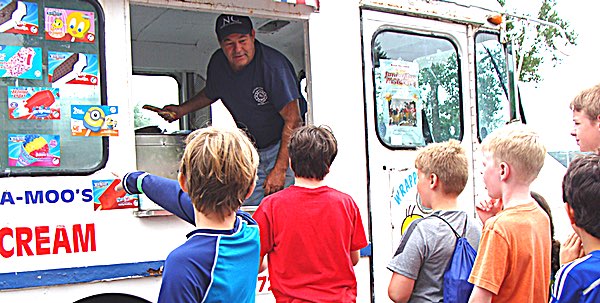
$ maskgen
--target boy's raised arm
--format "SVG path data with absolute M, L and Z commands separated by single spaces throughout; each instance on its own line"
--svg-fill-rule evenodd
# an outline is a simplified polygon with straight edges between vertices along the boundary
M 130 194 L 144 194 L 155 203 L 182 219 L 195 226 L 195 220 L 194 209 L 188 194 L 182 191 L 178 181 L 150 174 L 140 171 L 128 173 L 122 178 L 122 183 L 125 191 Z

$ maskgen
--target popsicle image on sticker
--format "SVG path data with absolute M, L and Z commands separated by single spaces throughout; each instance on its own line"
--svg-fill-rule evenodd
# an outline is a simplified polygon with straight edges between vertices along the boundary
M 38 4 L 33 2 L 25 2 L 13 0 L 0 0 L 0 32 L 29 35 L 37 35 L 39 30 L 38 19 Z
M 32 87 L 16 87 L 8 86 L 8 99 L 9 119 L 29 120 L 56 120 L 60 119 L 60 96 L 58 88 Z
M 116 114 L 118 113 L 118 109 L 116 106 L 86 105 L 71 105 L 71 134 L 74 136 L 118 136 Z
M 4 70 L 5 71 L 0 77 L 12 77 L 26 79 L 42 79 L 42 64 L 41 55 L 42 53 L 41 48 L 33 47 L 10 46 L 4 45 L 0 45 L 0 71 Z
M 67 52 L 56 52 L 48 51 L 48 80 L 52 85 L 53 87 L 70 84 L 98 85 L 98 62 L 96 54 L 73 53 Z
M 45 8 L 45 38 L 48 40 L 56 40 L 74 42 L 82 42 L 91 43 L 95 42 L 95 30 L 94 25 L 95 21 L 93 12 L 68 10 L 57 8 Z
M 19 167 L 30 166 L 55 167 L 60 166 L 60 136 L 56 135 L 26 134 L 8 134 L 8 140 L 9 166 L 15 166 Z

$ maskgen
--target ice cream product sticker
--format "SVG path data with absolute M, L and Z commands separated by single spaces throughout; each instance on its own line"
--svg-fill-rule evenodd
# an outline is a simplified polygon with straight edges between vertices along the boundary
M 133 195 L 127 194 L 124 190 L 116 191 L 115 187 L 120 183 L 120 179 L 108 179 L 106 180 L 92 180 L 92 186 L 94 201 L 94 210 L 108 210 L 113 209 L 138 208 L 138 195 Z
M 71 105 L 71 132 L 73 136 L 118 136 L 117 123 L 116 117 L 118 113 L 118 106 L 90 105 Z
M 48 51 L 48 80 L 52 85 L 53 87 L 66 84 L 98 85 L 98 64 L 97 55 L 93 54 L 58 52 Z
M 35 166 L 42 167 L 60 167 L 60 135 L 30 134 L 8 134 L 8 166 L 15 167 Z
M 38 12 L 38 4 L 33 2 L 18 1 L 10 0 L 0 0 L 0 32 L 28 35 L 37 35 L 39 31 Z
M 18 87 L 8 86 L 8 99 L 9 119 L 31 120 L 56 120 L 60 119 L 60 97 L 58 88 L 34 87 Z
M 93 12 L 68 10 L 57 8 L 45 8 L 45 38 L 48 40 L 55 40 L 75 42 L 95 43 L 95 25 L 94 14 Z
M 0 45 L 0 77 L 12 77 L 24 79 L 31 79 L 42 80 L 42 49 L 37 47 L 26 47 L 16 46 Z

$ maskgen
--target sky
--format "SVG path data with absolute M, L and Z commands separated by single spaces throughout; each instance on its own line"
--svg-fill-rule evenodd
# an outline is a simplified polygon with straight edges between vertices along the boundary
M 547 146 L 550 151 L 563 150 L 579 150 L 570 132 L 573 126 L 571 111 L 569 109 L 569 103 L 580 91 L 600 83 L 600 58 L 597 57 L 600 49 L 600 41 L 597 30 L 597 14 L 600 10 L 600 2 L 580 0 L 557 0 L 556 10 L 562 19 L 569 22 L 573 30 L 578 34 L 577 45 L 567 47 L 569 55 L 564 57 L 562 63 L 555 67 L 549 66 L 539 69 L 544 80 L 537 84 L 520 84 L 522 96 L 527 117 L 527 122 L 540 132 Z M 541 1 L 531 0 L 507 0 L 507 6 L 517 7 L 521 12 L 536 11 L 536 6 L 541 5 Z

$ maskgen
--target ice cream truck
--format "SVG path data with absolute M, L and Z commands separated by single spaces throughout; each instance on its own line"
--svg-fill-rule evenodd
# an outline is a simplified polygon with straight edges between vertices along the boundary
M 223 12 L 251 17 L 258 40 L 286 54 L 298 74 L 299 86 L 308 103 L 305 123 L 330 126 L 337 138 L 340 150 L 326 181 L 334 187 L 351 195 L 360 207 L 370 245 L 361 251 L 361 260 L 355 268 L 358 285 L 358 302 L 388 302 L 387 288 L 392 273 L 386 268 L 408 224 L 430 212 L 418 202 L 414 161 L 416 151 L 427 144 L 457 138 L 468 153 L 471 177 L 460 199 L 463 209 L 475 217 L 474 204 L 485 192 L 476 162 L 479 144 L 487 134 L 511 120 L 527 118 L 517 96 L 511 49 L 505 40 L 502 10 L 496 1 L 364 0 L 203 0 L 0 0 L 0 302 L 157 302 L 164 260 L 170 251 L 183 243 L 192 226 L 172 215 L 144 196 L 128 195 L 115 189 L 119 179 L 114 176 L 138 169 L 175 179 L 186 133 L 208 125 L 231 125 L 229 113 L 219 102 L 170 124 L 142 107 L 182 103 L 205 86 L 207 62 L 219 45 L 214 31 L 215 19 Z M 560 181 L 565 168 L 550 155 L 534 188 L 548 199 L 555 210 L 554 223 L 567 226 L 561 210 Z M 267 272 L 257 274 L 256 302 L 274 302 Z

